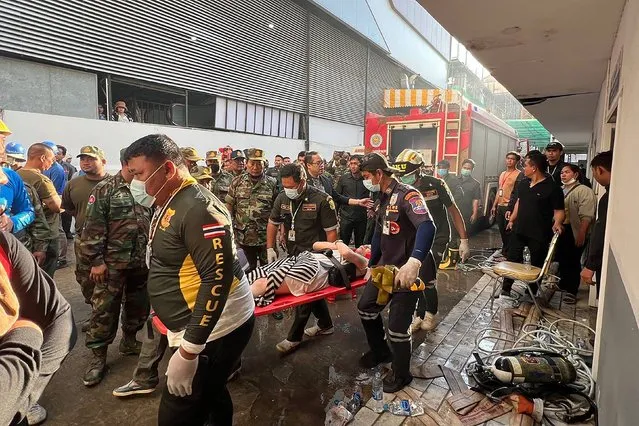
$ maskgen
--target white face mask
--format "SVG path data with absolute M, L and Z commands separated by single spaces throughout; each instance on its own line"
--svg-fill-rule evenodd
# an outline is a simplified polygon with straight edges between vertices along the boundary
M 363 181 L 363 184 L 366 188 L 368 190 L 371 192 L 379 192 L 380 190 L 380 184 L 373 184 L 371 179 L 367 179 Z
M 130 190 L 135 202 L 136 202 L 142 206 L 149 208 L 153 206 L 157 197 L 149 195 L 146 191 L 146 182 L 158 172 L 165 164 L 162 164 L 144 181 L 133 179 L 130 184 Z M 157 192 L 156 194 L 160 192 L 164 187 L 168 181 L 167 180 Z
M 284 188 L 284 191 L 286 195 L 289 199 L 294 200 L 300 197 L 301 195 L 300 191 L 299 193 L 299 188 Z
M 574 178 L 566 182 L 563 182 L 563 184 L 568 186 L 573 184 L 576 183 L 576 179 Z

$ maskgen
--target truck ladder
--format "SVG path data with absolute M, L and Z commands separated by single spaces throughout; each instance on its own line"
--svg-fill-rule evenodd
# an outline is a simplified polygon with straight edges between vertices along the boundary
M 451 164 L 451 168 L 454 168 L 455 173 L 459 175 L 460 167 L 459 163 L 461 144 L 461 117 L 462 113 L 460 104 L 458 107 L 457 118 L 449 119 L 449 102 L 445 102 L 445 132 L 444 136 L 445 140 L 444 149 L 444 159 L 448 160 Z M 449 141 L 455 141 L 457 149 L 455 154 L 446 154 L 446 147 Z M 454 130 L 455 135 L 448 135 Z

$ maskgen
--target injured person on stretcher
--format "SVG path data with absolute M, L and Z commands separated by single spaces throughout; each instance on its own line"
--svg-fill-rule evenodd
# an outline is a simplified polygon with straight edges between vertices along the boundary
M 298 296 L 321 290 L 334 283 L 330 282 L 329 276 L 340 276 L 336 263 L 344 269 L 349 280 L 353 280 L 366 274 L 368 261 L 365 255 L 369 247 L 363 246 L 353 250 L 341 241 L 333 242 L 316 242 L 313 246 L 313 251 L 305 251 L 296 256 L 290 256 L 260 267 L 248 273 L 247 277 L 257 306 L 265 306 L 273 302 L 276 295 L 292 294 Z

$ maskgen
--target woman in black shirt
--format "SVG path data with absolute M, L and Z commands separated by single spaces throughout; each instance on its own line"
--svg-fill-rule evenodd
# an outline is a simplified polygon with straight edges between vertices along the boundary
M 512 234 L 507 257 L 509 261 L 522 263 L 524 247 L 529 247 L 531 255 L 531 264 L 538 267 L 542 266 L 547 253 L 550 241 L 554 233 L 562 233 L 565 215 L 563 191 L 553 181 L 547 173 L 548 165 L 546 158 L 540 151 L 534 150 L 525 155 L 524 172 L 525 177 L 517 186 L 518 198 L 506 229 L 511 230 Z M 508 297 L 514 280 L 504 278 L 501 294 Z M 531 286 L 533 293 L 537 293 L 537 285 Z

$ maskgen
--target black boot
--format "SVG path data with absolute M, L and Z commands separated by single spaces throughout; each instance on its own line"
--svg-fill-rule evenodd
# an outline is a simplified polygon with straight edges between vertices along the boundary
M 83 381 L 84 385 L 88 387 L 96 385 L 100 383 L 106 373 L 107 367 L 106 368 L 107 347 L 105 346 L 96 349 L 92 349 L 92 356 L 84 376 Z
M 393 362 L 392 366 L 393 372 L 393 377 L 387 377 L 384 383 L 384 392 L 391 393 L 399 391 L 411 382 L 413 378 L 410 372 L 411 346 L 410 342 L 391 342 L 393 353 Z
M 384 379 L 383 384 L 383 391 L 386 393 L 395 393 L 401 390 L 412 382 L 413 377 L 409 372 L 407 376 L 399 376 L 395 374 L 389 375 Z
M 393 359 L 391 352 L 387 348 L 386 352 L 379 353 L 371 351 L 366 352 L 360 359 L 359 362 L 360 367 L 366 369 L 372 369 L 376 367 L 381 364 L 391 363 Z

